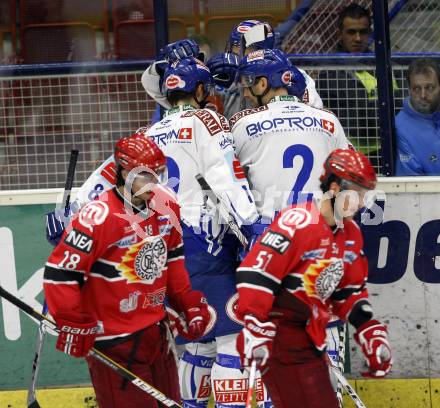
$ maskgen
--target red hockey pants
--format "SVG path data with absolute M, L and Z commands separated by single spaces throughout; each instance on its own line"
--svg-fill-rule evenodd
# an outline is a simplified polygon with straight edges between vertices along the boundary
M 127 362 L 131 360 L 129 370 L 180 404 L 178 375 L 174 355 L 168 348 L 168 344 L 164 327 L 160 325 L 154 325 L 145 329 L 129 339 L 119 344 L 104 348 L 97 347 L 121 365 L 127 368 Z M 123 378 L 105 365 L 95 359 L 88 357 L 87 360 L 97 401 L 100 408 L 159 408 L 159 403 L 145 392 L 128 382 L 124 382 Z
M 263 375 L 263 381 L 267 387 L 275 408 L 335 408 L 339 407 L 330 379 L 328 366 L 313 344 L 302 325 L 295 323 L 283 321 L 278 327 L 277 334 L 273 346 L 273 352 L 268 364 L 268 369 Z

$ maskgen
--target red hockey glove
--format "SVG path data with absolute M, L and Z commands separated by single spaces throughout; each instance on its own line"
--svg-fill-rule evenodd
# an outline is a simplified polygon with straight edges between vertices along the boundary
M 361 374 L 365 377 L 374 377 L 372 378 L 384 377 L 390 370 L 393 364 L 390 346 L 388 340 L 386 327 L 376 320 L 370 320 L 359 327 L 354 335 L 356 342 L 360 345 L 370 371 Z
M 203 336 L 206 330 L 211 318 L 209 313 L 207 300 L 202 292 L 192 290 L 192 291 L 185 293 L 181 301 L 181 305 L 182 311 L 185 317 L 186 325 L 186 330 L 180 331 L 178 326 L 176 326 L 182 336 L 191 341 Z
M 57 349 L 67 354 L 77 357 L 85 357 L 93 346 L 97 334 L 98 328 L 96 319 L 87 314 L 74 311 L 62 311 L 56 315 L 55 319 L 57 326 L 60 330 L 56 344 Z
M 276 334 L 276 327 L 274 323 L 270 322 L 260 322 L 255 316 L 249 315 L 245 315 L 244 320 L 245 326 L 239 334 L 237 340 L 236 346 L 241 358 L 242 366 L 246 368 L 250 367 L 253 359 L 257 360 L 257 367 L 263 367 L 267 362 L 272 350 L 272 344 Z

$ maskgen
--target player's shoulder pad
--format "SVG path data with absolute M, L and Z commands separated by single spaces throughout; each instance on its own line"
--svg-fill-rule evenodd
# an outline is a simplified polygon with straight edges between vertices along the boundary
M 268 106 L 267 105 L 263 105 L 263 106 L 257 108 L 245 109 L 233 115 L 229 121 L 231 128 L 241 119 L 247 116 L 259 113 L 260 112 L 268 110 Z
M 83 227 L 88 231 L 93 232 L 94 227 L 103 224 L 109 215 L 109 207 L 107 203 L 101 199 L 96 199 L 98 200 L 91 201 L 84 205 L 78 213 L 76 221 Z
M 213 136 L 223 131 L 223 129 L 219 115 L 215 112 L 211 110 L 207 109 L 198 109 L 196 110 L 190 111 L 182 115 L 182 117 L 193 116 L 197 118 L 204 126 L 210 135 Z
M 294 205 L 283 210 L 275 220 L 275 227 L 278 231 L 282 231 L 292 238 L 297 230 L 300 230 L 312 225 L 318 224 L 319 218 L 319 209 L 311 202 L 302 204 Z

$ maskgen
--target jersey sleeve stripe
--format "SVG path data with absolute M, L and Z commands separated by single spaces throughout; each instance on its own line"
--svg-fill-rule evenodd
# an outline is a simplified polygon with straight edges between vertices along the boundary
M 238 284 L 237 285 L 237 289 L 241 289 L 245 288 L 249 289 L 258 290 L 269 294 L 273 296 L 274 294 L 271 290 L 264 287 L 248 283 L 240 283 Z
M 106 278 L 111 279 L 117 278 L 120 276 L 119 272 L 115 267 L 115 266 L 108 263 L 101 262 L 100 259 L 93 264 L 91 268 L 91 272 L 96 275 L 100 275 Z
M 294 276 L 290 274 L 283 279 L 283 287 L 289 291 L 294 291 L 301 287 L 302 287 L 302 278 L 298 276 Z
M 257 270 L 246 270 L 240 269 L 242 270 L 237 271 L 236 279 L 237 283 L 237 288 L 241 284 L 250 284 L 255 287 L 265 288 L 260 290 L 269 291 L 272 295 L 278 291 L 280 285 L 271 278 L 262 274 Z
M 184 254 L 183 244 L 181 246 L 169 251 L 168 254 L 168 262 L 173 261 L 179 258 L 183 258 Z
M 270 274 L 260 269 L 244 267 L 239 267 L 238 269 L 237 267 L 237 272 L 247 271 L 250 272 L 256 272 L 263 276 L 272 280 L 279 285 L 280 283 L 281 285 L 281 280 Z
M 351 296 L 355 294 L 360 293 L 364 290 L 365 286 L 366 285 L 361 285 L 361 286 L 339 289 L 334 292 L 332 296 L 332 300 L 337 301 L 343 301 L 347 299 Z
M 49 281 L 64 283 L 70 283 L 75 282 L 81 285 L 84 283 L 84 274 L 80 272 L 76 271 L 72 271 L 63 269 L 54 268 L 46 265 L 44 272 L 44 279 L 46 282 Z

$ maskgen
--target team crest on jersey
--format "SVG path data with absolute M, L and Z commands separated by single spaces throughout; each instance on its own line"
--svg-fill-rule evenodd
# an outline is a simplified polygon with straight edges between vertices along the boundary
M 296 230 L 301 229 L 305 227 L 311 223 L 312 217 L 311 213 L 303 208 L 297 207 L 286 211 L 282 214 L 278 220 L 278 226 L 283 230 L 289 233 L 292 238 Z
M 344 270 L 343 267 L 343 263 L 341 259 L 331 258 L 333 259 L 318 260 L 310 265 L 309 266 L 303 275 L 303 285 L 306 292 L 309 296 L 318 298 L 324 301 L 327 300 L 334 291 L 342 278 Z
M 80 224 L 91 231 L 93 231 L 93 226 L 102 224 L 105 220 L 109 212 L 109 208 L 108 208 L 107 204 L 102 201 L 92 201 L 85 205 L 82 209 L 79 214 L 79 220 Z
M 162 237 L 158 236 L 149 237 L 137 244 L 130 247 L 124 255 L 120 264 L 116 267 L 121 273 L 122 277 L 126 278 L 129 283 L 144 283 L 151 284 L 158 278 L 162 277 L 162 273 L 167 261 L 167 247 L 165 242 Z

